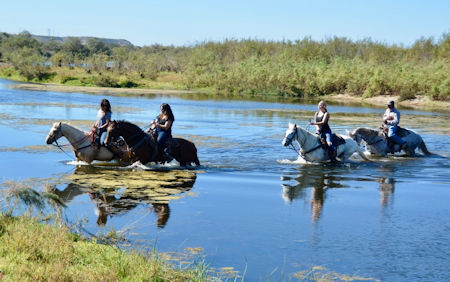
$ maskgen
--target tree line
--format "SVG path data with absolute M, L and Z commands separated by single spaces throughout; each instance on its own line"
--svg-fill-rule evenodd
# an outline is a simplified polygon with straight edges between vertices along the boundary
M 94 38 L 83 44 L 79 38 L 73 37 L 64 42 L 49 41 L 42 43 L 33 38 L 27 31 L 16 35 L 0 33 L 0 61 L 5 63 L 0 72 L 3 77 L 11 76 L 16 73 L 28 81 L 44 82 L 49 81 L 65 84 L 90 85 L 117 87 L 145 87 L 162 76 L 172 74 L 179 79 L 174 82 L 180 87 L 193 89 L 206 88 L 218 93 L 261 95 L 314 96 L 336 93 L 347 93 L 367 97 L 379 95 L 399 95 L 401 99 L 408 99 L 420 95 L 426 95 L 436 100 L 448 100 L 450 96 L 450 33 L 445 33 L 437 40 L 422 37 L 410 46 L 392 45 L 376 42 L 369 39 L 353 41 L 343 37 L 333 37 L 318 42 L 307 37 L 300 40 L 280 42 L 248 39 L 230 39 L 219 42 L 200 42 L 191 46 L 165 46 L 157 44 L 145 47 L 112 45 Z

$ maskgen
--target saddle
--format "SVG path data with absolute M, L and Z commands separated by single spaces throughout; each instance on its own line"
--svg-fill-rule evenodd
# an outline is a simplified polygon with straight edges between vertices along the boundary
M 332 144 L 337 148 L 338 146 L 346 143 L 345 139 L 334 133 L 333 132 L 331 137 L 332 141 Z M 325 149 L 329 148 L 325 138 L 320 138 L 320 140 Z
M 340 136 L 333 133 L 332 134 L 332 142 L 335 147 L 337 147 L 338 146 L 346 143 L 345 139 Z
M 388 128 L 384 126 L 384 124 L 379 128 L 380 130 L 380 136 L 384 136 L 387 140 L 388 144 L 387 143 L 390 153 L 393 154 L 395 153 L 395 145 L 398 143 L 393 142 L 391 138 L 388 135 Z M 406 129 L 399 126 L 397 126 L 397 128 L 396 135 L 402 138 L 408 136 L 410 133 L 410 131 Z M 402 151 L 400 147 L 398 151 Z
M 410 131 L 406 129 L 399 126 L 397 126 L 397 128 L 396 135 L 400 137 L 405 137 L 409 135 L 410 133 Z M 388 137 L 388 128 L 383 125 L 379 128 L 380 130 L 387 139 Z

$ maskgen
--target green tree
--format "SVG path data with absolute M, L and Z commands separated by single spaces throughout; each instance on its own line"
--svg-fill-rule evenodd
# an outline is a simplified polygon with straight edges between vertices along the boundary
M 90 38 L 87 44 L 87 47 L 91 56 L 94 54 L 105 54 L 109 56 L 111 53 L 111 48 L 101 40 L 97 38 L 92 38 L 91 40 Z
M 49 58 L 60 51 L 62 49 L 62 45 L 61 43 L 54 40 L 50 40 L 42 44 L 42 47 L 41 47 L 43 55 Z
M 39 54 L 40 53 L 36 50 L 28 47 L 24 47 L 13 52 L 9 54 L 9 59 L 14 66 L 19 72 L 22 75 L 29 81 L 34 79 L 41 80 L 45 77 L 49 75 L 49 69 L 45 66 L 46 58 Z
M 86 58 L 89 54 L 89 49 L 84 46 L 79 38 L 75 37 L 69 37 L 67 41 L 65 41 L 62 45 L 62 51 L 67 53 L 71 55 L 74 60 L 78 59 L 82 59 Z

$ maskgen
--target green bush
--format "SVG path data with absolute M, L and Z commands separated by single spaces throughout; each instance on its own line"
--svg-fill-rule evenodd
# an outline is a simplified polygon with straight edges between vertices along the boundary
M 120 87 L 120 86 L 116 79 L 106 76 L 100 76 L 96 78 L 94 82 L 95 85 L 101 87 L 111 87 L 116 88 Z
M 134 88 L 139 86 L 139 84 L 131 80 L 127 79 L 128 80 L 121 81 L 119 84 L 121 88 Z

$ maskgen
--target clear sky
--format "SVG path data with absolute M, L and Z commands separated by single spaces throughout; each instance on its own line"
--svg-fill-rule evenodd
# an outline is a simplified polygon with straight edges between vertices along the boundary
M 186 0 L 182 1 L 168 0 L 119 0 L 75 0 L 1 0 L 0 5 L 0 32 L 17 33 L 26 30 L 33 34 L 59 36 L 89 36 L 118 39 L 125 39 L 138 46 L 157 44 L 170 45 L 189 45 L 204 41 L 221 41 L 225 39 L 252 39 L 281 41 L 302 39 L 307 36 L 319 41 L 333 36 L 346 37 L 354 41 L 369 38 L 375 41 L 390 44 L 402 44 L 408 46 L 421 37 L 433 37 L 437 40 L 445 33 L 450 32 L 450 0 L 324 0 L 320 1 L 288 0 L 248 0 Z

